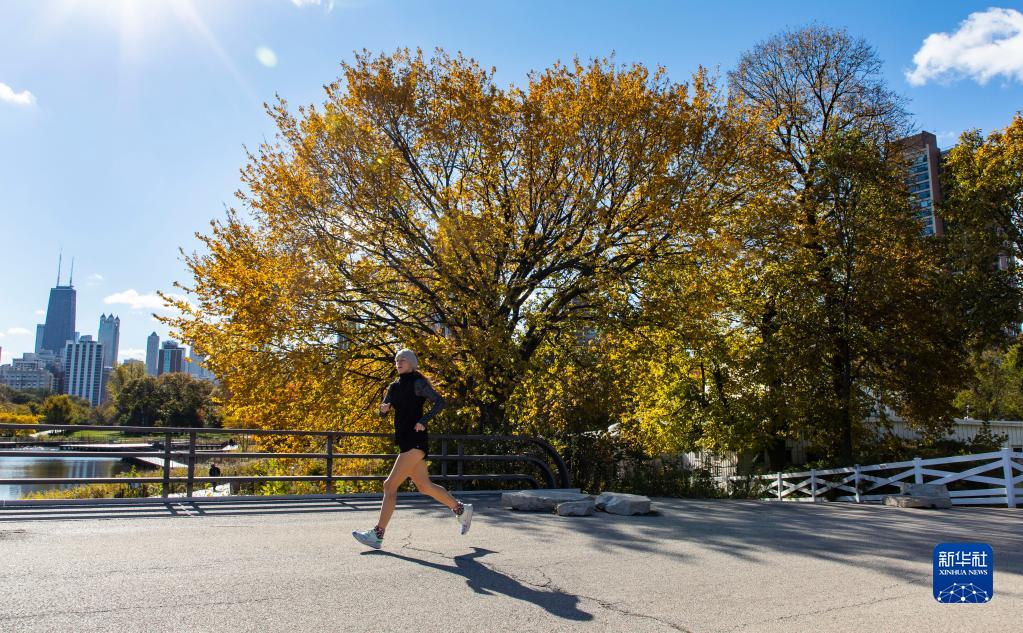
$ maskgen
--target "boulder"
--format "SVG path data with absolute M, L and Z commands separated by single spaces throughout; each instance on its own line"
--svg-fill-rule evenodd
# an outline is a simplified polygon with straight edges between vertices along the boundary
M 594 512 L 595 505 L 592 497 L 584 500 L 563 502 L 556 505 L 556 511 L 559 516 L 591 516 Z
M 611 514 L 624 515 L 647 514 L 650 510 L 651 502 L 649 498 L 644 496 L 624 493 L 604 492 L 597 497 L 595 504 L 596 509 L 603 510 Z
M 559 504 L 569 502 L 592 500 L 591 496 L 572 491 L 556 490 L 544 490 L 526 490 L 502 493 L 501 500 L 501 505 L 515 510 L 526 511 L 554 512 Z
M 947 486 L 934 484 L 920 484 L 900 482 L 899 487 L 902 495 L 918 497 L 935 497 L 940 496 L 949 497 Z
M 902 483 L 899 484 L 901 495 L 888 495 L 883 498 L 883 503 L 888 506 L 915 508 L 951 508 L 953 504 L 946 485 Z
M 933 497 L 916 497 L 901 495 L 888 495 L 883 498 L 883 504 L 889 506 L 905 508 L 952 508 L 951 498 Z

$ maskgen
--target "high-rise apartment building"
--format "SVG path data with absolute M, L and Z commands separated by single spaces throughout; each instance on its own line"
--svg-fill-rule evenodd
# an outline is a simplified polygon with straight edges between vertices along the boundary
M 941 236 L 944 232 L 944 225 L 936 210 L 936 206 L 943 200 L 940 181 L 941 153 L 937 145 L 937 139 L 934 134 L 924 131 L 900 141 L 909 164 L 906 179 L 906 184 L 916 203 L 916 215 L 923 225 L 923 235 Z
M 157 375 L 183 371 L 184 349 L 178 345 L 175 341 L 170 340 L 164 342 L 161 346 L 158 356 L 158 362 Z
M 146 370 L 148 375 L 154 376 L 158 375 L 158 368 L 159 348 L 160 342 L 159 337 L 154 331 L 147 339 L 146 366 Z
M 103 345 L 93 340 L 91 336 L 83 336 L 76 342 L 68 342 L 64 350 L 63 362 L 64 372 L 64 393 L 86 399 L 94 406 L 98 406 L 102 399 L 103 377 Z
M 116 366 L 118 353 L 119 341 L 119 333 L 120 319 L 112 314 L 108 316 L 104 314 L 101 316 L 98 333 L 98 340 L 103 346 L 104 355 L 103 362 L 103 367 L 112 367 Z
M 0 384 L 5 384 L 13 389 L 44 389 L 50 391 L 54 390 L 55 380 L 54 374 L 47 369 L 45 361 L 33 353 L 26 353 L 19 359 L 12 359 L 12 364 L 0 366 Z

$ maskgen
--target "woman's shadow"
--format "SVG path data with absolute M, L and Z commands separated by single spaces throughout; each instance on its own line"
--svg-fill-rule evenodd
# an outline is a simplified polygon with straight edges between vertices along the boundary
M 383 550 L 364 552 L 365 555 L 385 555 L 465 577 L 468 585 L 477 594 L 486 595 L 501 594 L 540 606 L 552 614 L 569 620 L 588 621 L 593 619 L 592 615 L 578 609 L 579 597 L 556 590 L 536 590 L 523 584 L 511 577 L 496 571 L 480 563 L 477 559 L 496 552 L 474 546 L 474 552 L 454 557 L 454 565 L 439 564 Z

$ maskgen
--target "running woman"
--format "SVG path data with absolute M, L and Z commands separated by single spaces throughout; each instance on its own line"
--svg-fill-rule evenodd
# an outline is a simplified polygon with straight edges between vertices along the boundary
M 418 365 L 417 357 L 411 350 L 403 349 L 395 355 L 395 366 L 399 375 L 397 380 L 389 386 L 380 408 L 381 417 L 394 410 L 395 441 L 399 447 L 400 452 L 383 486 L 384 495 L 377 525 L 373 529 L 352 532 L 353 537 L 361 543 L 376 549 L 381 547 L 387 525 L 395 508 L 398 488 L 410 477 L 420 492 L 428 495 L 450 508 L 458 520 L 461 534 L 466 534 L 470 528 L 473 512 L 472 504 L 464 504 L 452 497 L 445 488 L 430 481 L 425 460 L 428 454 L 427 424 L 445 405 L 443 398 L 436 392 L 425 377 L 417 371 Z M 426 400 L 432 402 L 432 408 L 424 416 L 423 411 Z

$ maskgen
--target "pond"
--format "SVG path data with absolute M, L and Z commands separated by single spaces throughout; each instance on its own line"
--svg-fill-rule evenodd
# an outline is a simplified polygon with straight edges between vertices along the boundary
M 107 457 L 61 457 L 55 449 L 53 457 L 20 457 L 0 456 L 0 479 L 29 478 L 113 477 L 131 469 L 131 465 L 126 463 L 119 458 Z M 0 485 L 0 500 L 14 500 L 34 491 L 57 488 L 72 488 L 72 484 L 58 485 L 23 484 L 25 485 Z

